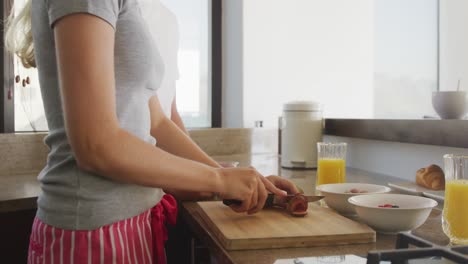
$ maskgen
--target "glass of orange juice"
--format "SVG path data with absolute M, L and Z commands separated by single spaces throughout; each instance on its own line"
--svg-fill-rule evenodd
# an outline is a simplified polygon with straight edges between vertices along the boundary
M 468 156 L 448 154 L 444 156 L 446 184 L 444 206 L 442 218 L 442 225 L 444 233 L 449 237 L 452 244 L 457 244 L 468 245 L 468 166 Z
M 346 182 L 346 157 L 347 143 L 328 143 L 320 142 L 317 143 L 318 159 L 318 163 L 317 180 L 316 185 L 335 183 L 342 183 Z

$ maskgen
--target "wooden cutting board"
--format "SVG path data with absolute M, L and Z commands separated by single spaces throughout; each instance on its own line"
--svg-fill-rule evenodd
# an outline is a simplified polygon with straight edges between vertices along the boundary
M 376 238 L 375 231 L 363 224 L 353 221 L 334 212 L 333 210 L 310 203 L 308 213 L 305 217 L 294 217 L 290 215 L 284 210 L 275 208 L 265 209 L 255 215 L 239 214 L 234 212 L 228 207 L 219 202 L 198 202 L 202 219 L 205 221 L 210 230 L 227 250 L 257 249 L 274 248 L 318 246 L 329 245 L 338 245 L 375 242 Z

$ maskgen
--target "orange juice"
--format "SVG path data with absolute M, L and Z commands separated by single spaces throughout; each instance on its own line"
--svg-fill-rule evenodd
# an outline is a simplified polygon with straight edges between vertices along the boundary
M 468 242 L 468 180 L 450 180 L 452 181 L 447 181 L 446 185 L 444 206 L 443 219 L 443 227 L 444 231 L 451 239 L 455 243 L 467 244 Z
M 317 184 L 318 185 L 333 183 L 345 183 L 345 159 L 319 159 L 318 161 Z

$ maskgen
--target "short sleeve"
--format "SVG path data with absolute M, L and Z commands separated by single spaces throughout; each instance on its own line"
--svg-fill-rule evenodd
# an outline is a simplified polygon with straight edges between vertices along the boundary
M 48 9 L 49 23 L 51 28 L 56 21 L 65 16 L 77 13 L 87 13 L 98 17 L 104 20 L 110 24 L 114 29 L 116 26 L 117 20 L 120 12 L 121 0 L 48 0 Z

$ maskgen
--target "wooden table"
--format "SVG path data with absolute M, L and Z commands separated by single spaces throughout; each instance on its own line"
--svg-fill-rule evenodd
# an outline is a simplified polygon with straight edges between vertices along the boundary
M 181 213 L 183 218 L 188 224 L 195 235 L 203 244 L 209 248 L 212 258 L 221 263 L 273 263 L 279 259 L 286 259 L 302 257 L 340 255 L 350 254 L 366 256 L 369 250 L 393 249 L 395 246 L 396 235 L 387 235 L 377 234 L 377 239 L 376 243 L 336 246 L 297 248 L 273 249 L 228 251 L 223 248 L 207 227 L 207 225 L 200 216 L 200 208 L 196 202 L 187 202 L 182 205 Z M 291 180 L 303 188 L 306 194 L 312 194 L 315 190 L 315 184 L 316 170 L 295 170 L 281 169 L 278 165 L 278 155 L 253 155 L 249 156 L 241 155 L 235 156 L 215 157 L 216 160 L 221 161 L 236 160 L 240 162 L 240 166 L 254 165 L 263 175 L 280 175 Z M 434 209 L 425 224 L 419 228 L 413 231 L 413 234 L 437 244 L 442 245 L 446 245 L 450 242 L 443 232 L 441 226 L 441 210 L 439 205 L 439 209 Z M 384 175 L 372 173 L 354 169 L 348 169 L 347 174 L 347 181 L 387 185 L 388 182 L 401 181 L 401 179 Z

